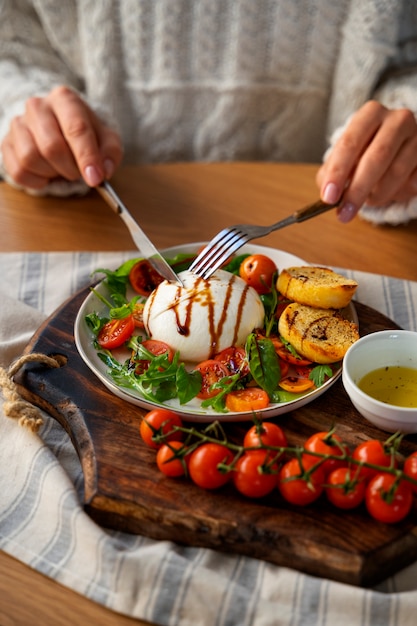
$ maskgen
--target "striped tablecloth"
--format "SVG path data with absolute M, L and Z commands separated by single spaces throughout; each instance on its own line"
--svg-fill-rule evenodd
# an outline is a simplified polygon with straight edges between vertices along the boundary
M 310 576 L 250 558 L 224 554 L 212 550 L 180 546 L 167 541 L 159 541 L 100 528 L 84 512 L 80 504 L 83 486 L 81 468 L 69 438 L 55 420 L 46 415 L 44 423 L 37 436 L 0 413 L 0 549 L 81 594 L 116 611 L 163 625 L 199 626 L 256 625 L 293 626 L 328 625 L 415 626 L 417 617 L 417 563 L 385 581 L 370 591 Z M 40 323 L 70 296 L 90 282 L 90 274 L 98 267 L 115 268 L 133 253 L 0 253 L 0 365 L 6 367 L 19 355 Z M 341 270 L 358 281 L 357 299 L 387 315 L 403 328 L 417 330 L 417 283 L 370 274 Z

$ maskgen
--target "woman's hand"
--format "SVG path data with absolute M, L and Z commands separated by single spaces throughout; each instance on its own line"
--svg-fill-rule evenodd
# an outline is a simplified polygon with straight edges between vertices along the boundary
M 413 113 L 406 109 L 390 110 L 375 101 L 368 101 L 352 117 L 344 132 L 336 142 L 328 158 L 316 175 L 322 201 L 333 203 L 342 198 L 338 213 L 339 219 L 344 222 L 350 221 L 364 203 L 373 206 L 385 206 L 393 202 L 406 202 L 417 194 L 417 124 Z
M 54 179 L 61 178 L 71 181 L 79 180 L 81 176 L 89 186 L 95 186 L 106 178 L 110 178 L 122 159 L 122 148 L 120 139 L 117 133 L 104 124 L 79 96 L 68 87 L 61 86 L 54 89 L 44 98 L 34 97 L 27 101 L 24 115 L 12 119 L 9 131 L 1 145 L 5 170 L 16 183 L 24 187 L 39 190 L 43 188 Z

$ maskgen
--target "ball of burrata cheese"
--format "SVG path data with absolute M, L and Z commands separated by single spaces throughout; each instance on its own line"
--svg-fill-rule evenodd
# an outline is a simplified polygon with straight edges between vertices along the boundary
M 207 280 L 199 277 L 187 270 L 178 274 L 184 286 L 164 281 L 149 295 L 144 308 L 143 317 L 145 329 L 150 338 L 165 342 L 175 351 L 179 351 L 181 360 L 197 363 L 212 357 L 223 349 L 233 346 L 244 346 L 247 336 L 255 329 L 263 326 L 265 312 L 262 302 L 257 292 L 239 277 L 223 270 L 218 270 Z

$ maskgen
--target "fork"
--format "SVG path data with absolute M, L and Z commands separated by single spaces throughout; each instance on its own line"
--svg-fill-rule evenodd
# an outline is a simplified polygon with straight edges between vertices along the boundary
M 340 203 L 328 204 L 320 200 L 312 204 L 298 210 L 285 218 L 269 226 L 264 226 L 245 224 L 239 224 L 224 229 L 217 234 L 203 249 L 193 262 L 189 269 L 195 274 L 207 280 L 229 257 L 246 243 L 251 240 L 265 236 L 272 232 L 280 229 L 295 223 L 299 223 L 319 215 L 336 207 Z

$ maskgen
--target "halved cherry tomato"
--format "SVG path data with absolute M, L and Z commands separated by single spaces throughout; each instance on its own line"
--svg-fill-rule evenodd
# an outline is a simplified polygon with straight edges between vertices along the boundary
M 412 506 L 413 498 L 412 488 L 408 482 L 404 480 L 397 483 L 397 479 L 394 475 L 386 473 L 378 473 L 371 479 L 366 488 L 365 501 L 368 512 L 375 519 L 384 523 L 395 523 L 400 521 L 406 517 L 410 511 Z
M 304 444 L 304 449 L 308 451 L 324 455 L 329 455 L 343 457 L 339 459 L 327 459 L 320 464 L 326 474 L 338 468 L 346 465 L 346 455 L 350 452 L 339 436 L 331 431 L 316 432 L 308 438 Z M 302 460 L 304 467 L 310 467 L 320 461 L 322 457 L 303 453 Z
M 148 297 L 153 290 L 165 279 L 156 271 L 147 259 L 140 259 L 131 269 L 129 275 L 129 280 L 132 287 L 136 292 L 146 297 Z
M 292 504 L 302 506 L 308 505 L 318 499 L 323 491 L 323 486 L 325 479 L 325 474 L 321 467 L 318 468 L 306 476 L 302 470 L 298 458 L 293 458 L 284 464 L 279 473 L 278 480 L 278 488 L 285 500 Z
M 228 410 L 232 412 L 257 411 L 266 408 L 269 404 L 269 397 L 266 391 L 257 387 L 248 387 L 246 388 L 232 391 L 226 394 L 225 405 Z
M 288 376 L 279 380 L 279 386 L 286 391 L 293 393 L 302 393 L 311 389 L 315 386 L 313 381 L 308 378 L 299 377 L 295 376 Z
M 386 467 L 390 466 L 393 460 L 391 454 L 384 449 L 384 445 L 378 440 L 367 440 L 358 445 L 353 451 L 352 455 L 352 459 L 375 465 Z M 379 470 L 373 468 L 361 467 L 358 474 L 362 478 L 369 480 L 379 472 Z M 394 466 L 396 466 L 396 462 L 394 458 Z
M 403 470 L 406 475 L 415 480 L 417 480 L 417 450 L 408 456 L 404 461 Z M 414 492 L 417 492 L 417 484 L 410 483 Z
M 174 352 L 169 345 L 162 341 L 152 339 L 148 339 L 142 342 L 143 347 L 145 348 L 154 355 L 157 356 L 167 353 L 168 360 L 171 364 L 174 356 Z M 140 359 L 134 358 L 134 362 L 136 365 L 135 372 L 138 376 L 142 374 L 148 369 L 150 361 L 147 359 Z
M 239 270 L 240 277 L 248 284 L 254 288 L 259 294 L 265 294 L 270 292 L 273 282 L 274 276 L 277 271 L 277 267 L 274 261 L 266 255 L 258 254 L 254 254 L 245 258 L 241 264 Z
M 191 480 L 200 487 L 206 489 L 216 489 L 226 484 L 232 478 L 232 471 L 227 468 L 233 460 L 233 453 L 223 445 L 215 443 L 204 443 L 191 453 L 188 469 Z
M 287 438 L 282 428 L 273 422 L 264 421 L 253 425 L 246 433 L 244 437 L 243 444 L 244 448 L 248 448 L 264 445 L 278 447 L 285 447 L 288 445 Z
M 278 356 L 285 361 L 293 365 L 302 366 L 307 366 L 312 365 L 312 361 L 305 358 L 300 355 L 295 355 L 291 352 L 284 346 L 276 351 Z
M 187 450 L 182 441 L 173 441 L 163 444 L 158 450 L 156 456 L 156 462 L 159 469 L 164 475 L 171 477 L 177 477 L 185 475 L 187 472 L 187 466 L 189 458 L 187 460 Z
M 287 377 L 289 370 L 290 366 L 289 363 L 279 358 L 280 371 L 281 375 L 281 379 L 283 379 Z
M 181 441 L 183 438 L 183 432 L 174 428 L 177 427 L 182 427 L 183 424 L 180 416 L 169 409 L 158 408 L 153 409 L 144 416 L 140 425 L 140 434 L 145 444 L 152 448 L 157 449 L 164 443 L 174 441 Z
M 329 501 L 335 506 L 344 510 L 349 510 L 357 507 L 363 502 L 365 495 L 366 484 L 364 480 L 356 478 L 354 469 L 346 467 L 339 467 L 330 472 L 327 478 L 326 495 Z
M 98 344 L 104 349 L 111 350 L 121 346 L 130 339 L 135 329 L 135 324 L 133 315 L 129 315 L 120 319 L 113 319 L 106 323 L 101 329 L 98 334 L 97 339 Z
M 220 389 L 211 389 L 211 386 L 226 376 L 230 375 L 230 373 L 225 365 L 219 361 L 214 359 L 209 359 L 202 362 L 195 367 L 195 370 L 199 371 L 202 377 L 202 382 L 200 392 L 196 395 L 200 399 L 207 399 L 216 396 L 220 391 Z
M 249 374 L 249 365 L 246 358 L 246 353 L 244 348 L 240 347 L 232 347 L 234 346 L 226 348 L 219 353 L 215 355 L 214 359 L 219 361 L 225 365 L 228 370 L 230 374 L 234 374 L 239 371 L 243 377 Z
M 237 462 L 233 474 L 233 481 L 234 485 L 239 492 L 244 495 L 251 498 L 259 498 L 264 496 L 271 492 L 276 486 L 277 480 L 278 465 L 275 463 L 269 463 L 269 453 L 264 450 L 254 450 L 246 452 Z

